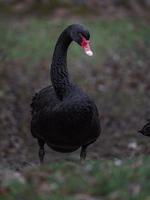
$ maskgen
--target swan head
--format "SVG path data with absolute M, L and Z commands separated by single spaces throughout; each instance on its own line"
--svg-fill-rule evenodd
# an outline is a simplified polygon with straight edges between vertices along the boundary
M 90 47 L 90 35 L 89 31 L 85 28 L 85 26 L 78 24 L 74 24 L 69 27 L 70 31 L 70 35 L 72 40 L 79 44 L 84 50 L 85 52 L 88 56 L 92 56 L 93 54 L 93 53 Z

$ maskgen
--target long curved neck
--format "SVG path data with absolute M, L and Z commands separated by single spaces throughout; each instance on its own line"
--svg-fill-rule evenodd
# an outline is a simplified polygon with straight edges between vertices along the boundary
M 67 64 L 67 50 L 72 40 L 67 30 L 63 31 L 58 40 L 56 44 L 53 56 L 51 67 L 51 78 L 52 84 L 55 90 L 57 97 L 61 100 L 69 93 L 71 86 L 68 75 Z

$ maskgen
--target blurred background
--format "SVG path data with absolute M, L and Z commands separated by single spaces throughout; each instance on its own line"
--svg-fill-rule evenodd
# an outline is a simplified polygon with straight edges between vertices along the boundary
M 0 0 L 0 109 L 0 162 L 1 168 L 5 167 L 19 170 L 18 169 L 38 162 L 38 147 L 36 141 L 30 134 L 30 105 L 32 97 L 37 91 L 50 84 L 49 70 L 53 51 L 57 39 L 62 30 L 72 23 L 81 23 L 89 28 L 91 35 L 91 43 L 94 54 L 94 57 L 87 57 L 79 46 L 74 43 L 69 47 L 68 62 L 68 67 L 70 75 L 74 82 L 82 87 L 86 92 L 92 96 L 98 106 L 101 118 L 102 131 L 101 138 L 89 148 L 87 158 L 95 160 L 102 159 L 121 159 L 149 154 L 150 151 L 148 138 L 141 135 L 138 132 L 150 116 L 150 26 L 149 22 L 150 18 L 150 0 L 54 0 Z M 46 163 L 51 163 L 57 161 L 71 159 L 79 159 L 79 151 L 75 152 L 69 155 L 56 153 L 46 147 Z

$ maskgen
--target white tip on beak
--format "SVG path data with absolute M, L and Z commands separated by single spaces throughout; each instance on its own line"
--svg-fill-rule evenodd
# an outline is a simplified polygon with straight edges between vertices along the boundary
M 89 56 L 93 56 L 93 52 L 91 50 L 87 50 L 87 52 L 85 49 L 85 53 Z

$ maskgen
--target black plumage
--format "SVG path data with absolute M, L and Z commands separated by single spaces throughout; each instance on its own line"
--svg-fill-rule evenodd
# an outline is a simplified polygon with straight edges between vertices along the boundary
M 139 132 L 146 136 L 149 136 L 150 138 L 150 119 L 148 119 L 148 121 Z
M 81 89 L 70 81 L 68 74 L 66 57 L 67 59 L 67 51 L 68 47 L 72 41 L 74 41 L 81 45 L 83 37 L 89 40 L 90 36 L 89 32 L 85 27 L 81 25 L 76 24 L 68 27 L 63 31 L 58 40 L 56 44 L 52 60 L 51 69 L 51 76 L 52 86 L 49 86 L 36 93 L 32 101 L 31 105 L 32 109 L 31 132 L 34 137 L 37 138 L 39 146 L 39 155 L 41 163 L 44 157 L 44 145 L 45 143 L 54 150 L 60 152 L 72 152 L 76 150 L 81 147 L 81 153 L 80 155 L 83 160 L 86 156 L 86 150 L 87 146 L 96 141 L 100 133 L 100 123 L 99 116 L 97 108 L 95 104 L 87 94 Z

